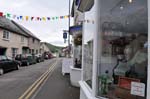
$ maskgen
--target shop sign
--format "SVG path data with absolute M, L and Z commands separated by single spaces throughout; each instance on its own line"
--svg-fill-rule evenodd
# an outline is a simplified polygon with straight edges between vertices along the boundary
M 70 32 L 70 35 L 75 35 L 79 33 L 80 32 L 82 32 L 82 25 L 77 25 L 79 26 L 72 26 L 69 28 Z
M 143 83 L 135 82 L 131 82 L 131 94 L 134 95 L 140 96 L 144 97 L 145 95 L 145 84 Z

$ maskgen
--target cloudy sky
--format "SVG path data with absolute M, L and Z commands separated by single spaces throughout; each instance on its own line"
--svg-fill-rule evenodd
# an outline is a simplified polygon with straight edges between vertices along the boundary
M 68 12 L 69 0 L 0 0 L 0 12 L 8 13 L 21 16 L 27 16 L 44 17 L 52 17 L 59 16 L 68 15 Z M 62 39 L 63 31 L 68 29 L 68 18 L 65 19 L 57 20 L 45 21 L 47 22 L 41 21 L 25 21 L 15 19 L 16 22 L 22 25 L 28 29 L 38 37 L 42 40 L 41 41 L 52 43 L 52 44 L 60 46 L 65 46 L 68 44 L 66 43 L 65 45 L 63 38 Z M 72 23 L 72 18 L 71 21 L 71 26 L 73 22 Z

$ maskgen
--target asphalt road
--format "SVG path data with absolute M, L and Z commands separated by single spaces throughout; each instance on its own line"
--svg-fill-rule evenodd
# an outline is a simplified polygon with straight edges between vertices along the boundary
M 52 60 L 47 60 L 44 62 L 38 63 L 34 65 L 31 65 L 27 67 L 20 67 L 20 69 L 18 70 L 12 71 L 0 76 L 0 99 L 79 99 L 79 88 L 72 87 L 70 84 L 69 77 L 69 75 L 62 76 L 61 71 L 61 59 L 50 59 Z M 20 96 L 23 96 L 27 91 L 28 93 L 23 98 Z M 39 81 L 36 83 L 34 82 Z M 35 85 L 32 87 L 30 86 Z M 29 90 L 30 88 L 31 90 L 31 91 Z
M 31 65 L 27 67 L 20 67 L 20 69 L 18 70 L 13 71 L 6 73 L 5 74 L 0 76 L 0 99 L 18 99 L 28 88 L 30 86 L 47 70 L 50 66 L 50 65 L 54 63 L 55 59 L 50 59 L 52 60 L 47 60 L 43 62 L 35 64 L 36 65 Z
M 54 70 L 45 83 L 36 94 L 32 99 L 79 99 L 80 91 L 80 89 L 75 87 L 71 86 L 70 80 L 70 76 L 68 75 L 63 76 L 61 72 L 62 70 L 61 65 L 62 67 L 62 63 L 61 60 L 58 59 L 57 63 Z

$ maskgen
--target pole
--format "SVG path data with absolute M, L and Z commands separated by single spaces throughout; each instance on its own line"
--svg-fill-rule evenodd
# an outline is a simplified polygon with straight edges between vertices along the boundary
M 68 57 L 70 57 L 70 28 L 69 30 L 70 26 L 70 15 L 71 17 L 70 12 L 70 0 L 69 1 L 69 12 L 68 25 L 68 45 L 69 49 L 68 53 Z

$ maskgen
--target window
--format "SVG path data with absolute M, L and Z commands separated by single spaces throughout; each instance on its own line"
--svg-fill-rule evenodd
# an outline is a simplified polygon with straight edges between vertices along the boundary
M 77 68 L 81 68 L 82 63 L 81 65 L 82 59 L 82 31 L 81 33 L 82 28 L 81 30 L 76 33 L 78 34 L 75 34 L 74 39 L 74 67 Z
M 35 43 L 35 39 L 33 37 L 32 42 Z
M 36 50 L 36 54 L 38 54 L 38 50 Z
M 29 49 L 29 50 L 30 55 L 32 50 L 30 49 Z
M 123 99 L 127 98 L 130 99 L 146 99 L 146 91 L 147 89 L 142 88 L 145 92 L 145 94 L 139 94 L 131 93 L 132 86 L 133 82 L 138 84 L 142 84 L 146 86 L 147 86 L 147 74 L 148 58 L 148 54 L 147 50 L 148 46 L 148 19 L 147 0 L 132 0 L 134 1 L 130 2 L 127 0 L 100 0 L 100 5 L 99 9 L 100 13 L 99 20 L 99 37 L 98 48 L 99 54 L 98 75 L 97 80 L 98 78 L 98 85 L 97 83 L 98 88 L 97 90 L 99 96 L 108 97 L 111 99 L 118 99 L 116 98 Z
M 84 79 L 91 88 L 92 88 L 92 84 L 93 68 L 93 50 L 94 36 L 95 32 L 96 34 L 96 29 L 94 28 L 96 28 L 95 24 L 94 24 L 91 22 L 84 22 L 83 28 L 84 30 L 83 39 L 84 37 L 83 46 L 84 46 L 83 53 L 84 53 L 83 58 L 84 63 L 83 64 L 84 67 L 83 76 Z M 91 10 L 90 12 L 86 12 L 85 15 L 85 20 L 93 20 L 95 17 L 95 13 L 94 15 L 95 9 L 95 5 Z
M 24 36 L 21 36 L 21 41 L 23 44 L 24 40 Z
M 9 35 L 11 35 L 9 33 L 11 32 L 7 31 L 4 30 L 3 33 L 3 38 L 5 39 L 9 39 Z
M 32 54 L 34 54 L 34 49 L 32 49 Z
M 19 49 L 15 48 L 12 48 L 12 58 L 16 58 L 15 57 L 17 54 L 17 50 Z

